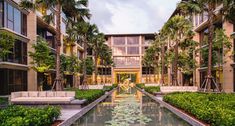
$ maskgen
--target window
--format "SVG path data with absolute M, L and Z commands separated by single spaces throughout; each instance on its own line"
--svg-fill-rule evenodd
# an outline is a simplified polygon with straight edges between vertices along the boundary
M 14 48 L 10 50 L 14 53 L 12 53 L 7 56 L 7 61 L 10 62 L 16 63 L 23 64 L 27 65 L 27 43 L 17 40 L 16 41 L 14 45 Z
M 113 37 L 113 45 L 125 45 L 125 37 Z
M 147 45 L 146 47 L 142 47 L 142 53 L 143 55 L 148 48 Z
M 27 34 L 27 15 L 22 13 L 20 10 L 14 7 L 9 3 L 8 4 L 6 1 L 4 5 L 1 1 L 0 6 L 0 26 L 4 26 L 18 33 L 26 36 Z M 5 24 L 2 22 L 5 21 Z M 5 13 L 2 12 L 6 11 L 5 12 Z M 5 20 L 3 19 L 4 17 L 5 19 Z M 3 15 L 4 14 L 6 15 Z
M 26 91 L 27 89 L 27 71 L 21 70 L 4 69 L 0 69 L 0 95 L 7 95 L 11 93 L 11 92 L 22 91 Z
M 135 67 L 139 67 L 140 65 L 140 58 L 138 57 L 114 57 L 114 61 L 115 67 L 133 67 L 131 68 Z
M 126 53 L 126 48 L 124 47 L 113 47 L 114 55 L 125 55 Z
M 136 37 L 127 37 L 127 44 L 130 45 L 138 45 L 139 43 L 139 37 L 138 36 Z
M 128 47 L 127 50 L 127 54 L 139 54 L 139 47 Z
M 3 25 L 4 23 L 4 18 L 3 20 L 4 15 L 3 8 L 4 10 L 3 5 L 4 5 L 3 1 L 0 1 L 0 27 L 1 27 L 5 26 Z
M 12 30 L 14 30 L 14 25 L 13 27 L 14 23 L 14 19 L 13 14 L 14 16 L 14 11 L 13 7 L 9 4 L 7 4 L 7 27 Z

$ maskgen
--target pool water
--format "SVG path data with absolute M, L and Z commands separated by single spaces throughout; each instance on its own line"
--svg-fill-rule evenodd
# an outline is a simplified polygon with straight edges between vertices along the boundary
M 180 118 L 159 104 L 154 101 L 150 98 L 134 88 L 130 88 L 129 90 L 124 90 L 119 88 L 115 91 L 107 98 L 82 117 L 75 122 L 72 126 L 189 126 L 189 124 L 184 121 Z

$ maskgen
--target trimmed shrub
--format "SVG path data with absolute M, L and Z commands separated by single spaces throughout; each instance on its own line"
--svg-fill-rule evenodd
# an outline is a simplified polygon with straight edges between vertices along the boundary
M 143 83 L 138 83 L 140 84 L 136 84 L 136 87 L 143 89 L 145 86 L 145 84 Z
M 7 104 L 8 102 L 8 98 L 0 98 L 0 105 Z
M 144 87 L 144 90 L 149 93 L 152 94 L 159 92 L 160 92 L 160 86 L 147 86 L 149 87 Z
M 81 100 L 85 99 L 87 100 L 86 103 L 90 103 L 94 101 L 106 93 L 105 92 L 104 90 L 97 89 L 93 89 L 83 90 L 74 88 L 70 88 L 65 90 L 71 91 L 75 91 L 75 98 Z
M 49 126 L 59 117 L 60 113 L 60 108 L 52 106 L 49 106 L 41 108 L 31 107 L 17 106 L 13 105 L 15 106 L 10 106 L 4 109 L 0 110 L 0 125 L 3 126 L 43 126 Z
M 235 94 L 227 94 L 223 93 L 223 94 L 202 93 L 195 93 L 187 92 L 181 93 L 178 92 L 174 93 L 168 94 L 163 97 L 163 100 L 178 108 L 182 109 L 188 113 L 192 114 L 193 115 L 197 118 L 213 126 L 234 126 L 235 124 Z
M 118 86 L 118 84 L 114 84 L 111 86 L 105 86 L 103 87 L 103 91 L 108 92 L 110 91 Z

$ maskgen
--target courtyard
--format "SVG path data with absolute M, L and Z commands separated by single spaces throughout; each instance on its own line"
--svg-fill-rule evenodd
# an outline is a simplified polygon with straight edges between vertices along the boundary
M 0 126 L 124 126 L 153 126 L 157 125 L 164 126 L 235 126 L 235 59 L 234 55 L 235 47 L 235 2 L 231 0 L 173 0 L 169 1 L 139 0 L 118 1 L 100 0 L 71 0 L 67 1 L 51 0 L 46 1 L 16 0 L 0 0 Z

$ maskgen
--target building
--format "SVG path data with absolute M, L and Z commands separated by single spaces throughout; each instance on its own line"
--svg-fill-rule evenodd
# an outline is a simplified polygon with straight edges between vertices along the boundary
M 232 53 L 235 49 L 235 43 L 234 39 L 230 39 L 231 45 L 232 43 L 232 48 L 226 54 L 222 51 L 220 55 L 222 60 L 222 64 L 215 62 L 214 69 L 212 72 L 214 79 L 216 82 L 220 87 L 222 89 L 226 92 L 235 92 L 235 64 L 234 66 L 235 59 Z M 197 41 L 200 45 L 196 49 L 201 49 L 206 48 L 207 44 L 206 40 L 208 39 L 208 17 L 206 12 L 204 12 L 200 14 L 194 14 L 189 16 L 192 22 L 194 27 L 193 29 L 195 33 L 193 40 Z M 192 81 L 190 84 L 185 84 L 184 80 L 189 77 L 184 77 L 184 76 L 179 70 L 178 73 L 178 81 L 180 85 L 194 85 L 200 87 L 202 86 L 204 80 L 207 73 L 207 63 L 204 61 L 207 61 L 207 57 L 204 55 L 199 51 L 195 53 L 193 58 L 197 61 L 197 66 L 198 66 L 191 77 L 190 77 Z M 214 22 L 215 29 L 220 28 L 224 29 L 227 36 L 230 37 L 235 30 L 234 26 L 235 22 L 224 21 L 222 20 L 223 18 L 220 13 L 217 13 L 217 18 Z M 172 69 L 171 65 L 168 69 L 167 77 L 168 79 L 167 83 L 171 85 L 172 79 Z M 179 8 L 176 8 L 176 9 L 170 18 L 176 15 L 180 15 L 180 13 Z M 215 9 L 215 10 L 219 10 L 220 9 L 222 5 L 218 3 Z M 170 39 L 169 42 L 171 41 Z M 169 45 L 168 48 L 169 50 Z
M 44 81 L 44 89 L 50 89 L 52 85 L 55 78 L 55 70 L 52 70 L 45 75 L 35 72 L 32 68 L 32 64 L 29 63 L 33 60 L 29 56 L 28 52 L 34 51 L 32 45 L 36 43 L 37 36 L 40 36 L 45 39 L 48 43 L 51 49 L 52 53 L 55 52 L 55 36 L 56 32 L 55 28 L 56 24 L 52 23 L 48 24 L 42 18 L 44 14 L 53 13 L 54 9 L 47 10 L 40 8 L 35 11 L 26 10 L 19 8 L 19 0 L 0 0 L 0 32 L 3 31 L 12 33 L 17 36 L 14 46 L 12 50 L 13 53 L 8 55 L 5 61 L 0 60 L 0 95 L 6 95 L 12 92 L 16 91 L 35 90 L 39 90 L 39 81 L 42 80 Z M 81 43 L 76 43 L 73 45 L 68 45 L 63 41 L 66 34 L 66 25 L 67 19 L 62 13 L 61 22 L 61 33 L 62 31 L 61 40 L 62 44 L 61 49 L 61 54 L 65 54 L 66 56 L 75 55 L 81 60 L 83 56 L 83 47 Z M 66 80 L 66 85 L 76 86 L 79 84 L 80 80 L 79 74 L 69 74 L 64 76 Z
M 123 81 L 122 79 L 130 78 L 131 82 L 138 83 L 146 82 L 147 69 L 143 66 L 142 61 L 143 56 L 145 51 L 151 43 L 155 39 L 155 35 L 152 33 L 144 33 L 142 34 L 108 34 L 104 35 L 106 36 L 107 43 L 112 50 L 112 54 L 114 62 L 114 66 L 113 67 L 109 69 L 111 75 L 109 80 L 113 83 L 119 83 Z M 151 74 L 151 79 L 148 81 L 153 83 L 157 79 L 154 79 L 153 70 L 153 68 Z

